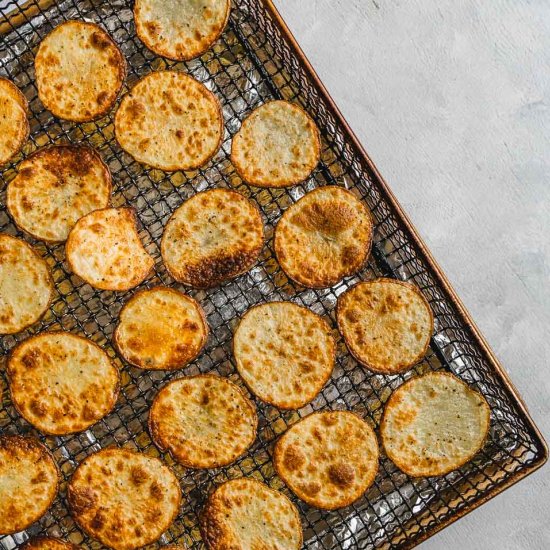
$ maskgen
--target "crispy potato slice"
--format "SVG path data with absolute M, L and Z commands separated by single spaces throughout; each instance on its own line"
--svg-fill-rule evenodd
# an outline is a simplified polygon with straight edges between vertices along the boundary
M 485 398 L 452 374 L 443 372 L 432 372 L 419 377 L 411 378 L 393 392 L 386 404 L 380 428 L 382 443 L 386 453 L 399 469 L 413 477 L 441 476 L 458 468 L 470 461 L 483 446 L 490 427 L 490 408 Z
M 117 348 L 126 361 L 139 368 L 155 370 L 174 370 L 183 368 L 197 357 L 205 345 L 208 335 L 208 327 L 202 308 L 193 298 L 173 289 L 165 287 L 158 287 L 153 289 L 139 292 L 128 301 L 120 312 L 120 321 L 114 333 L 114 341 Z
M 45 260 L 37 254 L 33 248 L 23 240 L 4 234 L 0 234 L 0 334 L 12 334 L 20 331 L 38 321 L 49 307 L 53 294 L 53 283 L 48 266 Z
M 63 540 L 58 538 L 45 536 L 41 536 L 28 540 L 22 547 L 23 550 L 77 550 L 81 547 L 74 544 Z
M 357 284 L 339 297 L 337 311 L 338 326 L 351 353 L 363 365 L 373 371 L 385 374 L 394 374 L 407 370 L 423 358 L 429 345 L 434 328 L 433 314 L 428 302 L 417 287 L 409 283 L 385 278 L 380 278 L 375 280 Z
M 67 490 L 67 496 L 71 512 L 78 525 L 89 535 L 114 550 L 130 550 L 141 547 L 156 541 L 173 522 L 178 513 L 181 502 L 181 490 L 177 479 L 173 473 L 161 460 L 127 449 L 111 447 L 90 455 L 79 465 L 69 482 Z
M 335 356 L 335 342 L 329 325 L 320 317 L 308 309 L 289 302 L 273 302 L 253 307 L 247 311 L 235 332 L 233 343 L 233 351 L 238 371 L 251 391 L 261 399 L 277 407 L 285 409 L 297 409 L 312 401 L 330 377 L 334 366 Z
M 241 128 L 232 141 L 231 160 L 240 176 L 246 183 L 261 187 L 285 187 L 294 185 L 306 179 L 317 165 L 320 159 L 320 140 L 318 128 L 312 119 L 299 105 L 285 101 L 279 100 L 266 103 L 254 110 L 243 122 Z
M 88 339 L 67 332 L 45 332 L 27 339 L 17 346 L 11 353 L 7 367 L 7 372 L 12 402 L 18 411 L 26 420 L 44 433 L 55 435 L 61 435 L 78 432 L 86 429 L 108 414 L 115 405 L 118 394 L 120 378 L 118 370 L 111 362 L 107 354 L 98 346 Z
M 143 77 L 122 100 L 116 114 L 115 121 L 116 138 L 122 148 L 140 162 L 166 171 L 187 170 L 201 167 L 207 163 L 219 149 L 223 136 L 223 118 L 220 104 L 216 96 L 201 83 L 188 75 L 177 71 L 158 71 Z
M 126 62 L 119 48 L 109 35 L 98 24 L 82 21 L 70 20 L 58 25 L 42 40 L 35 58 L 35 66 L 38 94 L 44 106 L 59 118 L 79 122 L 94 120 L 106 114 L 114 104 L 126 76 Z
M 288 277 L 301 285 L 312 288 L 326 288 L 334 285 L 342 279 L 355 273 L 365 264 L 371 249 L 373 225 L 369 211 L 351 192 L 336 186 L 324 186 L 308 193 L 285 211 L 275 230 L 274 248 L 278 261 Z
M 376 436 L 371 426 L 357 415 L 349 411 L 331 411 L 312 414 L 304 418 L 286 431 L 275 444 L 274 465 L 279 475 L 296 495 L 310 505 L 319 508 L 330 510 L 341 508 L 349 505 L 361 497 L 373 483 L 378 470 L 378 458 L 379 454 Z
M 232 463 L 252 445 L 256 437 L 257 421 L 256 408 L 236 384 L 227 379 L 213 375 L 198 375 L 172 381 L 162 388 L 154 399 L 149 416 L 149 429 L 154 442 L 163 450 L 169 450 L 174 459 L 190 468 L 215 468 Z
M 154 265 L 153 259 L 144 248 L 137 231 L 135 214 L 132 208 L 107 208 L 94 211 L 81 218 L 70 232 L 66 244 L 66 256 L 71 270 L 93 287 L 103 290 L 121 291 L 130 289 L 138 285 L 148 276 Z
M 17 86 L 7 79 L 0 77 L 0 134 L 2 138 L 0 141 L 0 166 L 8 163 L 13 157 L 19 153 L 27 139 L 30 131 L 28 119 L 28 104 L 26 99 Z
M 299 514 L 293 503 L 283 494 L 268 487 L 262 483 L 253 479 L 241 478 L 222 483 L 210 496 L 201 516 L 201 532 L 203 540 L 209 550 L 225 550 L 230 548 L 236 550 L 248 550 L 258 548 L 268 548 L 272 550 L 299 550 L 302 546 L 303 535 Z
M 34 437 L 12 436 L 0 436 L 0 535 L 16 533 L 25 529 L 35 522 L 47 511 L 57 495 L 59 479 L 59 473 L 55 462 L 49 450 Z
M 230 0 L 136 0 L 134 7 L 134 16 L 137 34 L 147 47 L 159 55 L 175 60 L 188 60 L 201 55 L 216 41 L 226 26 L 230 11 Z
M 50 242 L 60 242 L 66 240 L 71 229 L 80 218 L 94 210 L 108 207 L 112 187 L 110 172 L 98 153 L 90 147 L 81 145 L 60 145 L 47 147 L 36 151 L 20 164 L 17 176 L 9 183 L 7 191 L 7 207 L 17 225 L 33 237 Z
M 161 251 L 164 262 L 169 272 L 177 281 L 196 288 L 211 288 L 246 272 L 256 263 L 264 243 L 264 232 L 261 214 L 253 203 L 235 191 L 224 189 L 213 189 L 195 195 L 181 205 L 174 213 L 167 224 L 162 238 Z

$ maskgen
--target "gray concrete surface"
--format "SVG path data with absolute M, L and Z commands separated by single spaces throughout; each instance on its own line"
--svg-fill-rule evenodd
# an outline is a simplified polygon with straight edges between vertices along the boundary
M 546 438 L 550 439 L 550 62 L 550 1 L 538 0 L 274 0 L 276 4 L 343 113 L 404 206 L 522 394 Z M 550 465 L 423 544 L 422 549 L 544 550 L 550 548 Z

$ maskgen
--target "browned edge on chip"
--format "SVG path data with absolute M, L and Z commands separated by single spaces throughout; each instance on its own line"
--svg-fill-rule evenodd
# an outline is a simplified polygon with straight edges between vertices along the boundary
M 305 406 L 315 399 L 323 389 L 326 384 L 331 377 L 334 369 L 336 359 L 337 343 L 334 337 L 332 328 L 328 322 L 320 315 L 314 312 L 305 306 L 297 304 L 293 302 L 281 300 L 270 302 L 264 302 L 253 306 L 247 310 L 241 318 L 233 333 L 233 336 L 231 344 L 231 351 L 234 359 L 236 357 L 235 350 L 235 337 L 244 318 L 247 314 L 253 310 L 270 304 L 287 303 L 291 304 L 296 307 L 307 311 L 317 316 L 325 325 L 333 343 L 333 352 L 331 356 L 332 364 L 332 368 L 323 381 L 314 397 L 307 403 L 301 406 Z M 273 400 L 267 400 L 257 396 L 259 400 L 282 410 L 298 410 L 293 407 L 281 406 L 274 403 Z M 256 395 L 252 388 L 248 384 L 245 379 L 241 376 L 237 361 L 235 359 L 235 365 L 236 369 L 244 383 L 252 395 Z
M 17 403 L 11 398 L 11 363 L 13 355 L 18 349 L 24 345 L 45 335 L 68 335 L 84 341 L 90 343 L 108 357 L 109 361 L 117 373 L 118 381 L 112 395 L 112 403 L 108 412 L 103 418 L 112 412 L 116 404 L 120 392 L 121 382 L 121 376 L 120 371 L 106 352 L 95 342 L 83 336 L 66 331 L 58 330 L 53 331 L 46 331 L 37 333 L 21 341 L 9 351 L 8 357 L 5 370 L 8 381 L 8 387 L 10 394 L 10 401 L 18 413 L 25 421 L 34 426 L 21 411 Z M 47 435 L 58 436 L 69 435 L 73 433 L 80 433 L 82 430 L 60 434 L 47 430 L 34 428 Z M 90 426 L 94 425 L 102 419 L 99 419 Z
M 109 208 L 111 203 L 112 193 L 113 188 L 112 181 L 112 176 L 109 168 L 97 150 L 86 143 L 79 143 L 75 144 L 69 143 L 58 143 L 46 145 L 34 151 L 21 162 L 31 161 L 36 157 L 38 157 L 52 149 L 56 149 L 67 148 L 77 150 L 86 150 L 90 152 L 95 159 L 99 161 L 107 184 L 109 188 L 109 203 L 103 208 Z M 7 209 L 14 223 L 19 230 L 37 240 L 50 244 L 60 243 L 65 241 L 60 241 L 42 238 L 20 227 L 11 212 L 10 206 L 9 195 L 7 195 L 6 200 Z M 19 175 L 20 171 L 19 165 L 17 175 Z M 13 180 L 8 183 L 9 186 Z
M 223 142 L 224 137 L 225 125 L 221 103 L 216 94 L 207 88 L 205 84 L 191 75 L 175 69 L 165 69 L 161 71 L 153 71 L 137 80 L 129 91 L 121 98 L 121 104 L 127 96 L 132 94 L 135 87 L 146 79 L 152 77 L 158 73 L 163 72 L 171 72 L 183 75 L 201 84 L 205 91 L 214 101 L 218 115 L 219 125 L 220 130 L 218 142 L 211 155 L 198 165 L 192 165 L 184 169 L 178 167 L 174 167 L 167 168 L 156 165 L 150 164 L 134 159 L 140 164 L 148 166 L 165 172 L 186 171 L 192 171 L 205 166 L 209 163 L 218 152 Z M 118 138 L 118 126 L 117 122 L 120 104 L 114 115 L 114 135 L 116 143 L 130 156 L 134 158 L 132 154 L 127 151 L 121 144 Z
M 178 378 L 170 381 L 161 388 L 155 396 L 149 410 L 148 421 L 148 427 L 152 440 L 162 453 L 168 452 L 174 460 L 189 468 L 198 469 L 196 465 L 184 462 L 172 455 L 171 451 L 161 443 L 158 431 L 158 423 L 152 417 L 152 409 L 159 394 L 170 385 L 182 380 L 198 378 L 203 378 L 220 379 L 228 381 L 234 385 L 236 390 L 240 393 L 253 413 L 255 424 L 254 436 L 244 452 L 236 458 L 229 462 L 219 461 L 206 469 L 211 469 L 229 465 L 236 461 L 245 454 L 246 454 L 257 438 L 258 426 L 258 419 L 257 408 L 253 402 L 238 385 L 228 378 L 213 374 L 207 373 Z M 204 470 L 205 468 L 199 468 Z
M 279 477 L 292 492 L 301 500 L 313 508 L 330 511 L 342 509 L 360 500 L 372 485 L 379 471 L 380 449 L 376 432 L 372 426 L 361 416 L 356 412 L 352 410 L 334 410 L 328 409 L 314 412 L 301 418 L 280 435 L 275 443 L 273 453 L 273 464 L 276 472 Z M 302 491 L 292 489 L 287 485 L 281 472 L 280 466 L 283 460 L 280 454 L 280 442 L 285 435 L 293 428 L 313 416 L 318 416 L 327 413 L 342 413 L 352 415 L 356 417 L 362 422 L 367 424 L 373 432 L 376 445 L 376 455 L 377 467 L 365 490 L 356 498 L 348 498 L 344 503 L 334 507 L 323 506 L 317 503 L 313 504 L 311 499 Z
M 205 524 L 209 516 L 210 500 L 221 487 L 227 484 L 240 479 L 244 479 L 260 485 L 269 491 L 283 497 L 290 506 L 294 513 L 299 527 L 300 536 L 299 545 L 300 549 L 303 545 L 303 529 L 300 514 L 295 504 L 291 501 L 289 497 L 281 491 L 272 488 L 266 484 L 252 477 L 241 477 L 230 479 L 219 484 L 210 492 L 202 509 L 199 514 L 199 528 L 202 540 L 203 540 L 208 549 L 214 548 L 211 539 L 208 535 L 205 528 Z
M 25 0 L 19 5 L 15 5 L 13 10 L 9 13 L 3 16 L 3 22 L 0 23 L 0 35 L 7 34 L 23 24 L 27 23 L 31 19 L 49 7 L 57 1 L 55 0 Z
M 154 269 L 155 264 L 154 259 L 146 250 L 142 240 L 139 236 L 138 221 L 135 208 L 130 206 L 125 206 L 121 207 L 116 207 L 115 210 L 126 210 L 130 212 L 133 219 L 135 229 L 142 247 L 152 259 L 153 263 L 150 268 L 143 272 L 143 276 L 138 284 L 124 290 L 113 290 L 109 288 L 103 288 L 105 286 L 93 285 L 77 274 L 71 261 L 69 251 L 72 251 L 71 242 L 71 234 L 76 226 L 75 224 L 71 230 L 65 243 L 65 255 L 67 263 L 72 273 L 76 275 L 80 280 L 96 289 L 117 292 L 126 292 L 144 282 L 144 281 Z M 85 218 L 99 212 L 112 209 L 114 207 L 107 207 L 99 209 L 90 212 L 78 220 L 77 224 Z
M 165 49 L 161 48 L 152 48 L 148 41 L 140 34 L 138 25 L 135 25 L 135 30 L 138 37 L 149 50 L 157 55 L 176 61 L 188 61 L 199 57 L 209 50 L 219 38 L 226 28 L 230 16 L 231 8 L 231 0 L 225 0 L 226 8 L 226 14 L 223 23 L 218 31 L 209 43 L 195 54 L 188 56 L 183 56 L 179 57 L 168 55 Z M 133 10 L 133 14 L 134 20 L 138 18 L 138 2 L 135 2 Z
M 88 536 L 94 540 L 100 540 L 88 533 L 87 526 L 82 523 L 78 511 L 79 505 L 75 502 L 75 498 L 73 493 L 72 484 L 73 479 L 78 470 L 85 464 L 88 459 L 98 454 L 108 452 L 115 450 L 120 451 L 129 456 L 136 454 L 145 456 L 147 458 L 161 463 L 163 467 L 167 468 L 177 481 L 178 489 L 178 502 L 167 526 L 165 530 L 169 529 L 179 514 L 182 500 L 182 489 L 179 481 L 170 467 L 158 457 L 154 457 L 143 452 L 112 444 L 97 451 L 91 453 L 81 461 L 71 475 L 67 483 L 66 496 L 69 511 L 71 516 L 76 523 Z M 159 539 L 155 539 L 146 543 L 147 545 Z
M 38 546 L 43 542 L 48 543 L 46 542 L 52 541 L 63 546 L 68 550 L 77 550 L 81 547 L 73 543 L 57 537 L 46 535 L 40 535 L 27 540 L 21 548 L 24 550 L 30 550 Z
M 428 301 L 417 286 L 411 282 L 385 277 L 380 277 L 373 279 L 359 282 L 340 295 L 337 300 L 336 310 L 336 314 L 339 331 L 345 341 L 347 349 L 359 364 L 367 368 L 375 373 L 392 375 L 403 373 L 410 369 L 424 358 L 430 345 L 431 340 L 434 332 L 434 318 L 433 311 Z M 430 317 L 430 337 L 427 341 L 422 351 L 409 363 L 398 370 L 385 369 L 374 366 L 359 358 L 355 351 L 349 343 L 348 339 L 340 327 L 339 318 L 340 320 L 340 305 L 342 297 L 350 291 L 361 285 L 366 285 L 379 281 L 395 283 L 408 288 L 413 291 L 420 297 L 427 307 Z
M 182 369 L 196 359 L 202 352 L 209 336 L 210 330 L 204 310 L 199 302 L 193 297 L 170 287 L 159 285 L 151 288 L 142 289 L 133 294 L 131 298 L 122 306 L 118 316 L 118 322 L 113 334 L 113 342 L 118 353 L 124 361 L 136 367 L 147 370 L 143 365 L 136 362 L 129 361 L 122 352 L 119 340 L 119 330 L 121 314 L 129 305 L 139 298 L 142 294 L 161 289 L 169 292 L 180 297 L 185 297 L 196 305 L 203 325 L 204 333 L 199 349 L 196 355 L 192 358 L 184 365 L 171 365 L 167 368 L 158 370 L 172 371 Z
M 295 202 L 290 205 L 283 213 L 275 226 L 273 240 L 273 248 L 278 262 L 281 268 L 287 277 L 296 284 L 304 288 L 321 289 L 331 288 L 345 278 L 353 275 L 363 269 L 367 263 L 371 254 L 374 237 L 374 221 L 373 216 L 369 208 L 357 197 L 349 190 L 339 185 L 323 185 L 308 192 Z M 277 237 L 279 223 L 295 205 L 299 203 L 304 197 L 321 191 L 327 187 L 335 187 L 350 195 L 361 204 L 368 219 L 370 224 L 370 232 L 369 241 L 365 247 L 365 256 L 361 264 L 355 269 L 346 271 L 337 282 L 327 281 L 314 285 L 310 283 L 306 286 L 291 275 L 283 268 L 278 259 L 281 250 L 279 240 Z
M 10 79 L 0 76 L 0 81 L 5 81 L 12 85 L 19 100 L 19 102 L 25 113 L 25 135 L 15 152 L 3 163 L 0 166 L 6 166 L 20 153 L 28 139 L 30 134 L 30 129 L 29 116 L 31 115 L 28 100 L 18 86 Z M 3 27 L 8 24 L 6 23 L 0 25 L 0 37 L 3 33 Z
M 176 210 L 174 210 L 163 229 L 160 246 L 161 255 L 163 263 L 169 275 L 176 281 L 190 288 L 194 288 L 203 290 L 217 287 L 229 281 L 231 281 L 251 270 L 258 262 L 263 249 L 265 245 L 265 226 L 262 214 L 256 203 L 244 195 L 235 190 L 226 188 L 214 188 L 201 191 L 193 195 L 180 204 Z M 260 221 L 262 237 L 262 242 L 260 247 L 254 251 L 255 257 L 255 261 L 248 267 L 244 268 L 234 275 L 214 284 L 208 283 L 201 285 L 196 284 L 192 285 L 188 282 L 183 281 L 179 276 L 171 270 L 169 265 L 165 260 L 165 253 L 164 236 L 169 226 L 177 212 L 186 202 L 199 196 L 204 193 L 212 193 L 218 191 L 227 192 L 247 201 L 248 203 L 256 212 Z
M 472 460 L 477 453 L 482 449 L 486 442 L 490 430 L 491 422 L 491 409 L 485 397 L 479 392 L 466 383 L 457 376 L 449 372 L 443 371 L 430 371 L 422 375 L 411 377 L 395 389 L 384 404 L 384 409 L 380 424 L 380 440 L 385 453 L 396 467 L 410 477 L 415 478 L 439 477 L 444 476 L 453 471 L 457 470 Z M 472 453 L 457 466 L 451 470 L 446 471 L 432 476 L 416 475 L 412 473 L 396 463 L 388 452 L 386 448 L 384 439 L 382 435 L 382 428 L 387 421 L 386 414 L 388 407 L 396 397 L 398 392 L 417 379 L 421 378 L 434 373 L 444 375 L 449 378 L 455 379 L 468 389 L 468 390 L 477 394 L 481 397 L 485 407 L 489 412 L 489 419 L 482 443 L 478 450 Z
M 18 434 L 16 435 L 0 435 L 0 447 L 5 446 L 5 440 L 11 440 L 15 446 L 25 449 L 32 447 L 40 448 L 41 457 L 47 457 L 54 466 L 56 471 L 56 488 L 51 499 L 48 503 L 42 515 L 29 525 L 24 525 L 19 529 L 10 533 L 3 533 L 3 535 L 10 535 L 26 529 L 31 525 L 42 518 L 46 514 L 57 497 L 59 492 L 59 487 L 62 479 L 59 467 L 51 452 L 38 438 L 31 436 L 23 436 Z
M 280 100 L 276 99 L 267 101 L 253 109 L 249 114 L 242 122 L 240 127 L 233 138 L 240 132 L 243 126 L 247 122 L 257 109 L 274 102 L 284 102 L 296 110 L 304 114 L 314 128 L 315 154 L 317 161 L 315 166 L 308 176 L 313 172 L 320 162 L 321 156 L 321 146 L 320 131 L 316 123 L 306 110 L 299 104 L 284 99 Z M 289 187 L 298 184 L 305 180 L 294 181 L 293 179 L 287 179 L 281 183 L 266 185 L 257 183 L 257 181 L 250 181 L 245 178 L 243 168 L 236 160 L 233 151 L 234 141 L 232 138 L 231 145 L 230 160 L 243 182 L 249 185 L 264 188 L 280 188 Z
M 41 315 L 34 321 L 29 323 L 17 330 L 0 334 L 0 336 L 10 334 L 18 334 L 41 320 L 50 308 L 53 301 L 56 288 L 50 267 L 47 262 L 46 259 L 39 255 L 35 248 L 24 240 L 24 239 L 3 233 L 0 233 L 0 241 L 6 237 L 12 238 L 22 242 L 29 248 L 36 258 L 45 263 L 47 268 L 47 273 L 50 289 L 50 296 L 47 305 Z
M 31 115 L 30 109 L 29 107 L 29 103 L 26 97 L 21 90 L 15 83 L 15 82 L 6 77 L 0 76 L 0 81 L 5 81 L 12 85 L 15 90 L 15 92 L 18 97 L 21 106 L 24 110 L 27 116 L 27 117 Z M 26 122 L 28 123 L 28 117 Z M 0 28 L 1 30 L 1 25 Z M 1 31 L 0 34 L 1 36 Z
M 43 41 L 59 28 L 64 25 L 76 23 L 84 27 L 94 28 L 104 34 L 116 51 L 116 67 L 118 71 L 118 79 L 120 83 L 117 91 L 111 103 L 107 104 L 92 117 L 80 117 L 64 118 L 60 119 L 80 123 L 91 122 L 105 116 L 113 107 L 116 103 L 119 97 L 125 81 L 127 73 L 127 62 L 119 47 L 108 31 L 95 22 L 80 20 L 82 19 L 70 19 L 64 21 L 52 28 L 50 32 L 45 36 L 41 40 L 34 58 L 34 63 L 36 63 L 36 57 L 40 51 L 41 46 Z M 45 109 L 49 111 L 55 118 L 60 118 L 51 111 L 50 107 L 44 104 L 40 95 L 38 80 L 35 78 L 39 98 Z M 38 10 L 40 13 L 40 6 Z
M 525 403 L 459 297 L 393 193 L 347 122 L 274 4 L 272 0 L 261 0 L 267 12 L 271 17 L 275 25 L 299 61 L 300 67 L 311 81 L 339 125 L 343 128 L 345 136 L 349 139 L 352 150 L 362 161 L 363 166 L 372 174 L 373 178 L 381 188 L 386 199 L 403 225 L 407 236 L 418 249 L 421 258 L 431 270 L 431 274 L 444 291 L 445 295 L 455 307 L 458 315 L 470 331 L 471 336 L 481 351 L 484 358 L 501 379 L 503 387 L 517 407 L 520 416 L 527 426 L 531 435 L 536 441 L 539 453 L 533 464 L 513 473 L 504 481 L 496 482 L 495 486 L 461 509 L 454 511 L 452 515 L 435 523 L 421 533 L 411 535 L 413 539 L 402 544 L 402 548 L 412 548 L 419 544 L 535 471 L 548 461 L 548 447 L 541 433 L 529 413 Z

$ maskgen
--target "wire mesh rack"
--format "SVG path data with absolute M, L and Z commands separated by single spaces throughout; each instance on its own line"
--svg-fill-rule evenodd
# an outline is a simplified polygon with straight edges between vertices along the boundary
M 32 334 L 57 328 L 87 336 L 104 348 L 122 371 L 121 393 L 115 410 L 87 431 L 66 437 L 45 437 L 21 419 L 10 402 L 2 368 L 0 372 L 0 434 L 33 433 L 51 449 L 63 475 L 60 494 L 46 516 L 22 533 L 0 538 L 0 547 L 11 550 L 39 533 L 62 537 L 86 548 L 101 547 L 78 529 L 69 514 L 65 498 L 66 483 L 78 463 L 91 453 L 112 444 L 129 446 L 156 457 L 160 454 L 145 429 L 149 406 L 158 389 L 171 378 L 203 372 L 216 372 L 244 386 L 235 371 L 231 350 L 232 330 L 246 309 L 264 301 L 289 300 L 304 305 L 329 320 L 337 337 L 334 313 L 337 296 L 358 281 L 384 275 L 416 283 L 434 308 L 435 332 L 426 358 L 407 374 L 395 376 L 374 375 L 358 365 L 338 338 L 337 362 L 331 381 L 311 404 L 298 411 L 281 411 L 256 400 L 259 417 L 258 439 L 248 453 L 229 467 L 212 470 L 185 470 L 167 454 L 162 457 L 174 469 L 183 489 L 183 506 L 175 523 L 152 548 L 175 541 L 193 549 L 203 548 L 198 527 L 198 514 L 213 485 L 233 477 L 253 476 L 290 495 L 301 511 L 306 549 L 361 548 L 392 548 L 412 546 L 543 464 L 546 457 L 545 445 L 510 386 L 412 231 L 371 164 L 361 151 L 267 0 L 235 0 L 228 27 L 212 49 L 199 58 L 182 64 L 156 57 L 136 38 L 130 0 L 75 0 L 18 2 L 7 0 L 0 15 L 0 74 L 13 80 L 29 99 L 31 136 L 21 155 L 2 170 L 0 231 L 21 236 L 5 210 L 5 185 L 15 176 L 17 163 L 38 148 L 55 143 L 88 143 L 98 150 L 114 176 L 113 206 L 131 205 L 137 212 L 142 240 L 156 261 L 155 271 L 141 288 L 163 284 L 182 288 L 170 278 L 160 258 L 159 243 L 163 228 L 174 209 L 195 193 L 211 187 L 232 187 L 259 204 L 266 226 L 267 244 L 258 263 L 250 272 L 227 284 L 207 291 L 186 290 L 203 305 L 211 331 L 204 353 L 183 371 L 172 373 L 143 371 L 124 364 L 113 349 L 111 339 L 121 307 L 133 293 L 98 292 L 71 273 L 66 262 L 63 245 L 48 245 L 28 238 L 49 263 L 55 281 L 56 297 L 43 320 L 24 332 L 0 338 L 3 366 L 10 348 Z M 363 498 L 344 510 L 332 512 L 318 511 L 294 499 L 274 473 L 271 458 L 274 440 L 299 418 L 319 409 L 353 409 L 377 427 L 384 404 L 391 391 L 412 375 L 438 369 L 450 370 L 484 394 L 492 408 L 491 429 L 487 444 L 471 463 L 441 478 L 410 479 L 383 456 L 376 481 Z M 129 64 L 125 91 L 146 73 L 167 68 L 188 72 L 214 92 L 222 102 L 226 129 L 222 148 L 208 166 L 196 171 L 167 173 L 138 164 L 118 146 L 114 138 L 113 111 L 98 121 L 78 125 L 57 119 L 44 109 L 37 95 L 33 62 L 38 44 L 53 27 L 67 19 L 87 19 L 102 25 L 120 46 Z M 272 250 L 273 228 L 284 210 L 311 189 L 324 184 L 342 185 L 368 204 L 375 218 L 375 240 L 369 264 L 358 274 L 327 290 L 307 290 L 289 280 L 279 267 Z M 230 142 L 244 117 L 263 102 L 277 97 L 301 103 L 316 121 L 322 133 L 322 161 L 307 182 L 290 189 L 258 189 L 243 184 L 229 161 Z

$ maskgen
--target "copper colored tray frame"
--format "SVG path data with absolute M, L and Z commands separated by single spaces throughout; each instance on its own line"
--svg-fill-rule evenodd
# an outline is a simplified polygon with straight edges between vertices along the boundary
M 113 172 L 115 206 L 131 204 L 137 211 L 143 240 L 156 260 L 155 273 L 140 287 L 151 287 L 162 283 L 181 288 L 170 278 L 159 259 L 158 241 L 169 215 L 184 200 L 199 190 L 214 186 L 232 186 L 261 205 L 269 239 L 259 264 L 249 273 L 213 291 L 190 291 L 204 306 L 212 332 L 203 355 L 182 374 L 213 371 L 242 383 L 236 374 L 230 351 L 232 330 L 242 313 L 254 304 L 273 299 L 287 299 L 308 306 L 334 324 L 335 297 L 357 281 L 383 275 L 412 281 L 419 286 L 433 307 L 437 328 L 426 359 L 404 376 L 387 377 L 371 374 L 357 365 L 339 340 L 337 363 L 332 379 L 314 403 L 297 412 L 281 412 L 256 400 L 260 421 L 258 438 L 250 452 L 230 467 L 209 471 L 186 471 L 164 455 L 183 485 L 184 503 L 179 518 L 159 543 L 182 542 L 193 548 L 203 548 L 197 528 L 197 514 L 213 485 L 228 478 L 250 474 L 289 494 L 301 509 L 305 548 L 411 548 L 539 468 L 547 460 L 547 447 L 513 385 L 391 191 L 353 133 L 270 0 L 235 0 L 228 28 L 210 52 L 188 63 L 168 62 L 149 52 L 135 36 L 129 0 L 32 0 L 16 7 L 16 0 L 9 0 L 5 13 L 0 12 L 0 75 L 13 79 L 29 99 L 31 110 L 31 137 L 21 156 L 0 171 L 4 182 L 0 195 L 0 231 L 22 236 L 34 244 L 51 266 L 58 294 L 44 320 L 19 335 L 0 337 L 3 362 L 14 344 L 36 332 L 60 328 L 84 334 L 104 347 L 123 371 L 122 392 L 114 412 L 84 434 L 58 438 L 44 437 L 23 421 L 13 408 L 0 368 L 0 433 L 32 433 L 46 443 L 59 463 L 63 479 L 60 495 L 49 512 L 26 532 L 0 538 L 0 548 L 17 548 L 33 535 L 57 535 L 89 548 L 100 547 L 77 528 L 68 513 L 64 495 L 65 484 L 76 464 L 93 451 L 110 444 L 128 445 L 155 456 L 159 454 L 144 428 L 148 407 L 159 386 L 183 373 L 148 373 L 126 366 L 112 349 L 111 336 L 121 306 L 133 293 L 97 292 L 69 272 L 62 245 L 49 246 L 24 236 L 13 224 L 5 209 L 5 184 L 15 177 L 17 162 L 39 147 L 58 142 L 89 142 L 98 149 Z M 432 369 L 450 370 L 485 394 L 492 407 L 492 429 L 486 446 L 470 464 L 442 478 L 413 480 L 398 471 L 384 456 L 376 483 L 359 502 L 339 512 L 319 512 L 294 499 L 274 473 L 270 460 L 274 439 L 300 417 L 320 408 L 352 408 L 377 427 L 386 398 L 406 377 Z M 95 20 L 113 35 L 129 62 L 128 87 L 142 75 L 165 67 L 188 71 L 212 89 L 222 101 L 227 129 L 222 149 L 209 165 L 195 172 L 169 174 L 139 165 L 119 148 L 112 135 L 112 114 L 91 124 L 73 124 L 54 119 L 37 100 L 32 58 L 41 39 L 56 24 L 71 17 Z M 360 273 L 329 290 L 312 292 L 288 281 L 273 257 L 271 236 L 282 210 L 317 184 L 345 185 L 369 206 L 376 221 L 375 242 L 370 262 Z M 319 124 L 323 144 L 322 163 L 305 183 L 289 190 L 263 190 L 243 185 L 228 160 L 228 146 L 242 119 L 258 104 L 275 97 L 300 102 Z

